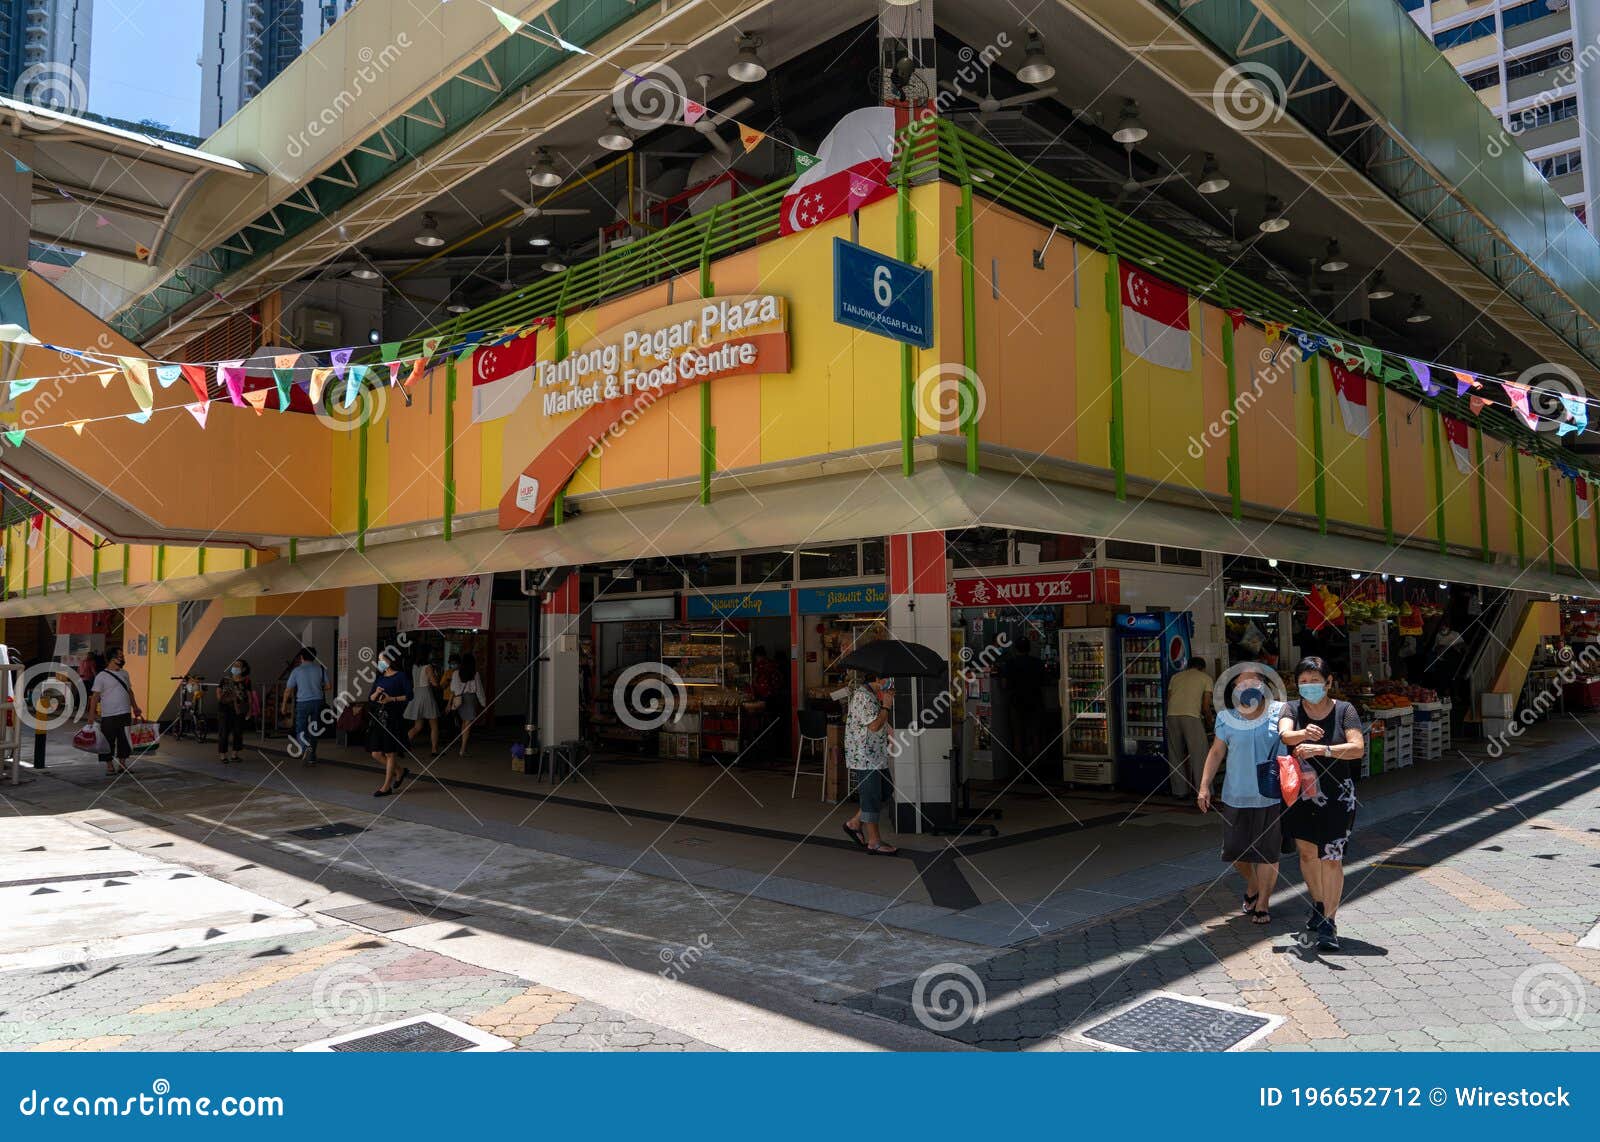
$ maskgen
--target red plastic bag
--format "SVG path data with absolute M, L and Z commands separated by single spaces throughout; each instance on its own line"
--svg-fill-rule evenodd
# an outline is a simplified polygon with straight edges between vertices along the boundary
M 1277 758 L 1280 788 L 1285 805 L 1292 806 L 1297 801 L 1300 791 L 1300 768 L 1293 756 L 1281 755 Z

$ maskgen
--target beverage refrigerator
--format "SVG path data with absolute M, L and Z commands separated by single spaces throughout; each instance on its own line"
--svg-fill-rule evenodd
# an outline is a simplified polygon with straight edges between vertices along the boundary
M 1115 784 L 1114 709 L 1110 668 L 1114 660 L 1111 631 L 1107 628 L 1072 628 L 1059 632 L 1060 690 L 1065 746 L 1065 776 L 1069 784 L 1110 788 Z
M 1173 675 L 1185 667 L 1191 654 L 1192 616 L 1187 612 L 1148 612 L 1115 616 L 1113 628 L 1116 650 L 1115 704 L 1120 717 L 1115 738 L 1118 765 L 1117 786 L 1144 793 L 1165 790 L 1170 779 L 1165 722 L 1168 688 Z

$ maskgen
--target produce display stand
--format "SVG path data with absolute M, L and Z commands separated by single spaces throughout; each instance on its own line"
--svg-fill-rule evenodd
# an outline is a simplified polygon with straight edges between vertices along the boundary
M 1414 712 L 1413 707 L 1397 707 L 1373 711 L 1369 733 L 1375 738 L 1382 736 L 1384 743 L 1379 763 L 1382 771 L 1408 767 L 1414 763 Z M 1371 772 L 1371 759 L 1369 750 L 1368 766 Z
M 1415 718 L 1413 725 L 1413 744 L 1416 756 L 1421 760 L 1435 760 L 1443 755 L 1447 733 L 1445 726 L 1447 716 L 1444 704 L 1439 701 L 1414 704 Z

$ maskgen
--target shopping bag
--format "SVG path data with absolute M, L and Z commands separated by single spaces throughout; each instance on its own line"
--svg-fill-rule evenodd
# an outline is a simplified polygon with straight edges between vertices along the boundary
M 1285 804 L 1291 806 L 1295 804 L 1301 792 L 1301 768 L 1293 757 L 1281 754 L 1277 759 L 1279 790 Z
M 135 752 L 146 752 L 156 749 L 159 743 L 160 732 L 158 727 L 155 723 L 145 722 L 131 724 L 127 731 L 131 749 Z
M 77 731 L 72 740 L 73 748 L 103 756 L 111 754 L 111 748 L 106 738 L 100 730 L 98 723 L 92 723 Z

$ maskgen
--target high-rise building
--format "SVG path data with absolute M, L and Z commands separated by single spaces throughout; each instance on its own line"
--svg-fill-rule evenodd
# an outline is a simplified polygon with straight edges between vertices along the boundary
M 0 0 L 0 94 L 72 112 L 81 112 L 87 108 L 93 0 Z
M 206 0 L 201 61 L 200 135 L 210 135 L 277 76 L 310 44 L 355 4 L 356 0 Z
M 1562 198 L 1593 231 L 1600 222 L 1592 203 L 1600 185 L 1600 153 L 1595 153 L 1591 132 L 1600 129 L 1600 78 L 1592 74 L 1600 62 L 1600 7 L 1594 0 L 1524 0 L 1398 0 L 1503 125 L 1506 145 L 1519 145 Z

